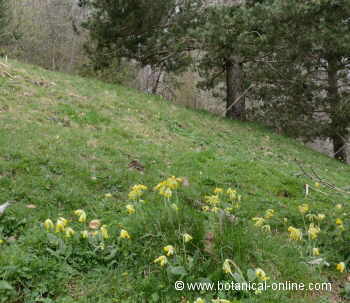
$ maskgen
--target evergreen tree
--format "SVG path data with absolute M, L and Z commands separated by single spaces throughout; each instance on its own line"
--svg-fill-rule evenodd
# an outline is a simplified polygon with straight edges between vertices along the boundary
M 89 19 L 84 26 L 90 31 L 90 35 L 94 44 L 94 48 L 89 50 L 94 59 L 97 67 L 107 67 L 113 58 L 122 59 L 135 60 L 143 66 L 149 65 L 153 67 L 167 71 L 172 71 L 177 70 L 188 63 L 191 57 L 189 52 L 194 49 L 186 34 L 187 30 L 192 27 L 194 23 L 198 22 L 197 15 L 201 6 L 201 0 L 113 0 L 83 0 L 82 5 L 88 5 L 91 9 L 91 14 Z
M 331 138 L 334 146 L 334 156 L 341 161 L 346 161 L 346 139 L 349 133 L 350 121 L 350 83 L 349 78 L 350 56 L 350 2 L 345 0 L 320 0 L 316 1 L 288 0 L 280 1 L 276 0 L 271 3 L 265 4 L 265 22 L 263 23 L 266 41 L 264 52 L 271 55 L 263 60 L 260 66 L 256 68 L 255 78 L 258 84 L 257 96 L 262 100 L 264 105 L 263 109 L 264 117 L 269 117 L 270 122 L 298 136 Z
M 6 41 L 8 34 L 7 36 L 6 28 L 8 24 L 9 20 L 9 19 L 8 0 L 0 0 L 0 45 Z

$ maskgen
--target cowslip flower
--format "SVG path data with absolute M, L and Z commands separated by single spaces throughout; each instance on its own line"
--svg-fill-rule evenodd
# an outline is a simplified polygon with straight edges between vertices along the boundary
M 318 235 L 320 232 L 320 228 L 316 226 L 312 223 L 311 223 L 308 230 L 309 237 L 312 239 L 316 239 Z
M 343 223 L 342 219 L 338 218 L 336 220 L 336 224 L 339 225 L 343 225 Z
M 261 268 L 257 268 L 255 271 L 256 276 L 261 280 L 264 281 L 269 280 L 269 278 Z
M 88 231 L 86 230 L 82 231 L 81 230 L 81 235 L 83 239 L 87 239 L 89 235 Z
M 215 205 L 216 205 L 220 203 L 220 199 L 218 195 L 210 195 L 212 196 L 207 196 L 206 195 L 205 200 L 208 204 Z
M 344 262 L 339 262 L 341 263 L 336 264 L 336 269 L 342 273 L 344 272 L 346 267 Z
M 168 245 L 166 246 L 162 249 L 166 252 L 167 256 L 170 256 L 174 254 L 175 250 L 173 246 L 172 245 Z
M 62 217 L 57 220 L 56 225 L 55 231 L 56 233 L 60 232 L 64 232 L 65 230 L 65 228 L 68 223 L 68 222 L 64 217 L 63 219 Z
M 192 236 L 187 233 L 183 234 L 183 239 L 185 243 L 189 242 L 193 239 Z
M 75 234 L 75 232 L 72 228 L 68 227 L 65 229 L 65 235 L 68 239 L 69 238 Z
M 307 204 L 303 204 L 299 206 L 298 205 L 299 212 L 302 214 L 306 214 L 304 213 L 308 212 L 309 208 L 309 205 Z
M 213 207 L 211 210 L 211 212 L 216 213 L 220 210 L 218 207 Z
M 221 188 L 216 188 L 212 191 L 216 194 L 218 194 L 223 193 L 223 189 Z
M 288 229 L 288 230 L 290 233 L 289 237 L 293 240 L 298 241 L 298 240 L 302 240 L 302 233 L 300 229 L 295 228 L 291 226 Z
M 145 185 L 139 184 L 133 186 L 131 191 L 129 192 L 128 197 L 133 200 L 135 200 L 140 197 L 147 188 Z
M 155 263 L 159 263 L 161 267 L 162 266 L 163 266 L 167 264 L 168 263 L 167 258 L 167 257 L 163 255 L 161 256 L 160 256 L 153 261 Z
M 51 219 L 46 219 L 44 223 L 44 226 L 46 230 L 53 230 L 54 228 L 54 224 Z
M 112 196 L 112 194 L 110 193 L 106 193 L 105 196 L 105 198 L 111 198 Z
M 232 270 L 230 264 L 231 260 L 230 259 L 226 259 L 223 264 L 223 271 L 228 274 L 228 273 L 231 274 L 232 274 Z
M 208 212 L 210 210 L 209 206 L 203 206 L 202 209 L 204 212 Z
M 126 206 L 126 207 L 128 214 L 134 214 L 135 213 L 135 209 L 133 205 L 129 204 L 127 205 Z
M 235 200 L 237 197 L 237 191 L 232 189 L 233 188 L 228 188 L 226 192 L 229 197 L 230 200 Z
M 266 232 L 271 232 L 271 228 L 270 225 L 265 225 L 261 227 L 262 230 Z
M 159 194 L 169 199 L 172 195 L 172 190 L 170 188 L 166 187 L 163 187 L 165 188 L 161 188 L 159 191 Z
M 258 227 L 260 227 L 264 225 L 265 219 L 261 217 L 255 217 L 251 219 L 256 222 L 255 223 L 254 225 Z
M 320 254 L 319 248 L 313 248 L 312 252 L 313 256 L 319 256 Z
M 316 219 L 316 220 L 321 221 L 325 219 L 325 214 L 317 214 Z
M 129 231 L 127 231 L 123 229 L 120 231 L 120 233 L 119 238 L 124 239 L 129 239 L 131 238 L 128 232 Z
M 273 217 L 275 212 L 273 209 L 270 209 L 266 210 L 265 214 L 265 218 L 268 219 Z
M 95 230 L 99 228 L 101 224 L 100 220 L 95 219 L 95 220 L 90 221 L 89 226 L 90 228 Z
M 100 228 L 101 234 L 104 239 L 108 239 L 109 237 L 108 231 L 106 225 L 102 225 L 104 226 L 100 226 L 102 227 Z
M 86 222 L 86 216 L 87 218 L 85 211 L 83 210 L 79 209 L 75 211 L 74 210 L 74 214 L 79 217 L 78 221 L 82 223 Z

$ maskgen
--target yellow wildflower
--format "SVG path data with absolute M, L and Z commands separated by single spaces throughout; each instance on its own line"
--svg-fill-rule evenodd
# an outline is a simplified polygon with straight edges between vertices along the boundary
M 316 239 L 318 235 L 319 232 L 320 234 L 320 228 L 315 226 L 313 223 L 311 223 L 308 230 L 309 237 L 312 239 Z
M 295 228 L 291 226 L 288 229 L 288 230 L 290 233 L 289 237 L 293 240 L 297 241 L 298 240 L 302 240 L 302 233 L 300 229 Z
M 174 254 L 175 250 L 173 246 L 172 245 L 168 245 L 166 246 L 162 249 L 166 252 L 167 256 L 170 256 Z
M 271 230 L 270 225 L 264 225 L 263 227 L 262 225 L 262 230 L 267 232 L 271 232 Z
M 264 281 L 269 280 L 269 278 L 261 268 L 257 268 L 255 271 L 256 276 L 261 280 Z
M 162 266 L 163 266 L 167 264 L 168 263 L 167 258 L 167 257 L 163 255 L 161 256 L 160 256 L 153 261 L 155 263 L 159 263 L 161 267 Z
M 86 230 L 82 231 L 81 230 L 81 235 L 83 239 L 87 239 L 89 235 L 88 231 Z
M 318 217 L 314 214 L 310 214 L 312 213 L 308 214 L 307 213 L 306 218 L 310 221 L 312 221 Z
M 318 188 L 320 187 L 320 183 L 316 182 L 315 183 L 315 187 Z
M 80 218 L 77 220 L 82 223 L 86 222 L 86 216 L 87 218 L 85 211 L 80 209 L 77 210 L 73 213 Z
M 221 188 L 216 188 L 213 190 L 214 194 L 218 194 L 223 193 L 223 189 Z
M 203 211 L 207 212 L 211 209 L 207 206 L 203 206 L 202 209 Z
M 228 188 L 226 192 L 230 199 L 231 200 L 235 200 L 237 197 L 237 191 L 232 189 L 233 188 Z
M 266 210 L 265 214 L 265 218 L 268 219 L 273 217 L 275 212 L 273 209 L 270 209 Z
M 319 221 L 321 221 L 325 219 L 325 214 L 317 214 L 316 219 Z
M 287 223 L 288 222 L 288 218 L 283 218 L 284 223 Z
M 313 256 L 319 256 L 320 254 L 319 248 L 313 248 L 312 252 Z
M 110 193 L 106 193 L 105 196 L 107 198 L 111 198 L 112 196 L 112 194 Z
M 264 225 L 265 221 L 265 219 L 261 217 L 255 217 L 251 219 L 256 222 L 255 223 L 254 225 L 258 227 L 260 227 Z
M 337 204 L 336 207 L 336 209 L 342 209 L 343 205 L 342 207 L 342 204 Z
M 129 234 L 126 230 L 122 229 L 120 232 L 120 234 L 119 238 L 125 239 L 129 239 L 131 238 Z
M 101 226 L 100 230 L 103 238 L 106 239 L 110 238 L 109 237 L 108 231 L 106 225 L 102 225 L 104 226 Z
M 217 213 L 220 209 L 217 207 L 213 207 L 211 210 L 212 212 Z
M 160 189 L 159 192 L 160 195 L 164 196 L 164 197 L 169 199 L 172 195 L 172 190 L 168 187 L 164 187 Z
M 343 225 L 343 223 L 342 219 L 338 218 L 336 220 L 336 224 L 339 225 Z
M 192 236 L 187 233 L 183 234 L 183 239 L 185 243 L 189 242 L 193 239 Z
M 127 205 L 126 206 L 126 207 L 128 214 L 134 214 L 135 213 L 135 209 L 133 205 L 129 204 Z
M 344 262 L 341 262 L 336 265 L 336 269 L 342 273 L 344 272 L 346 267 Z
M 170 198 L 172 195 L 172 190 L 174 190 L 180 186 L 183 182 L 183 179 L 181 178 L 177 178 L 174 176 L 171 177 L 159 183 L 158 185 L 154 187 L 154 190 L 158 191 L 160 195 L 165 196 L 163 197 Z
M 200 298 L 198 298 L 193 302 L 196 303 L 203 303 L 207 302 L 203 299 L 199 297 Z
M 68 238 L 74 235 L 75 233 L 75 232 L 72 228 L 68 227 L 65 229 L 65 236 Z
M 6 242 L 2 239 L 0 239 L 0 245 L 4 244 Z
M 95 229 L 95 230 L 99 228 L 101 224 L 100 220 L 95 219 L 95 220 L 90 221 L 89 226 L 91 229 Z
M 55 231 L 56 233 L 60 232 L 64 232 L 65 230 L 65 228 L 68 223 L 69 222 L 65 219 L 61 217 L 61 218 L 58 219 L 56 223 L 56 227 Z
M 218 195 L 210 195 L 212 196 L 207 196 L 206 195 L 205 200 L 208 204 L 215 205 L 216 205 L 220 203 L 220 199 Z
M 45 220 L 44 225 L 44 226 L 46 229 L 47 230 L 53 230 L 54 228 L 54 222 L 53 224 L 52 220 L 49 219 Z
M 308 212 L 309 208 L 309 205 L 307 204 L 303 204 L 299 206 L 298 205 L 299 212 L 302 214 L 306 214 L 304 213 Z
M 223 264 L 223 270 L 225 273 L 229 273 L 232 274 L 232 270 L 230 264 L 231 260 L 230 259 L 226 259 Z
M 136 200 L 138 198 L 140 198 L 143 193 L 143 191 L 147 190 L 147 187 L 145 185 L 139 184 L 138 185 L 134 185 L 128 195 L 129 199 Z
M 231 303 L 231 301 L 224 299 L 212 299 L 212 303 Z

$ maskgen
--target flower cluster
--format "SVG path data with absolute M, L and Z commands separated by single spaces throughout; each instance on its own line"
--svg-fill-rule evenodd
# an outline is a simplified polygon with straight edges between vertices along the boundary
M 159 194 L 164 197 L 168 199 L 172 196 L 174 190 L 178 188 L 183 184 L 183 180 L 182 178 L 178 178 L 174 176 L 172 176 L 156 185 L 154 188 L 155 191 L 158 191 Z
M 241 196 L 237 194 L 237 191 L 231 188 L 225 189 L 216 187 L 213 191 L 213 194 L 204 196 L 205 205 L 202 206 L 202 210 L 206 212 L 211 212 L 216 213 L 221 210 L 227 213 L 232 213 L 235 209 L 239 209 L 240 207 Z
M 148 189 L 147 188 L 146 186 L 141 184 L 136 184 L 138 185 L 134 185 L 128 195 L 129 199 L 134 200 L 136 200 L 141 197 L 144 191 Z
M 308 254 L 313 257 L 320 256 L 321 252 L 318 246 L 319 242 L 323 240 L 319 238 L 322 233 L 321 224 L 326 220 L 327 216 L 323 213 L 313 213 L 309 204 L 304 203 L 298 206 L 297 208 L 302 217 L 303 227 L 296 227 L 291 225 L 287 228 L 289 239 L 302 245 L 306 243 L 305 248 L 307 246 Z M 267 209 L 263 217 L 253 217 L 254 226 L 258 227 L 266 231 L 270 231 L 270 225 L 266 224 L 269 219 L 273 218 L 276 214 L 273 209 Z M 335 207 L 335 217 L 332 229 L 338 232 L 338 236 L 341 237 L 341 233 L 346 229 L 343 219 L 339 217 L 338 211 L 342 210 L 342 205 L 338 203 Z M 336 265 L 336 269 L 341 272 L 346 271 L 346 263 L 341 262 Z M 288 218 L 283 217 L 283 222 L 285 226 L 288 222 Z M 308 225 L 306 220 L 309 220 Z M 304 237 L 305 234 L 308 237 Z

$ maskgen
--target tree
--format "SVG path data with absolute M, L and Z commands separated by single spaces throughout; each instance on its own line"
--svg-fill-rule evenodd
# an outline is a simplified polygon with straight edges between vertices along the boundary
M 8 24 L 9 20 L 9 14 L 8 5 L 8 1 L 6 0 L 0 0 L 0 44 L 7 40 L 8 35 L 7 34 L 6 28 Z
M 261 62 L 256 74 L 256 80 L 259 84 L 257 94 L 263 101 L 264 117 L 270 117 L 270 122 L 298 136 L 330 138 L 333 142 L 335 158 L 345 162 L 347 158 L 345 147 L 350 125 L 350 85 L 349 81 L 350 53 L 350 2 L 345 0 L 323 0 L 313 1 L 291 0 L 280 1 L 276 0 L 263 7 L 265 11 L 265 32 L 269 33 L 266 37 L 266 49 L 270 49 L 270 56 Z
M 187 65 L 191 58 L 190 51 L 194 49 L 186 34 L 188 29 L 199 20 L 196 17 L 201 6 L 201 0 L 171 0 L 167 1 L 161 0 L 122 0 L 118 1 L 104 0 L 83 0 L 81 5 L 88 5 L 91 11 L 90 19 L 83 25 L 89 30 L 93 46 L 89 48 L 89 52 L 94 61 L 97 68 L 106 68 L 114 58 L 120 59 L 135 60 L 143 66 L 149 65 L 153 68 L 168 71 L 178 70 Z
M 200 73 L 204 80 L 201 85 L 208 89 L 212 89 L 222 83 L 225 83 L 226 116 L 233 119 L 246 120 L 246 111 L 245 92 L 248 88 L 249 84 L 249 80 L 246 73 L 249 65 L 259 55 L 258 40 L 260 39 L 259 34 L 255 29 L 256 25 L 253 12 L 254 7 L 249 3 L 243 3 L 232 0 L 229 4 L 223 5 L 216 5 L 208 7 L 205 14 L 205 21 L 203 25 L 196 30 L 197 35 L 196 38 L 199 42 L 201 53 L 198 66 Z

